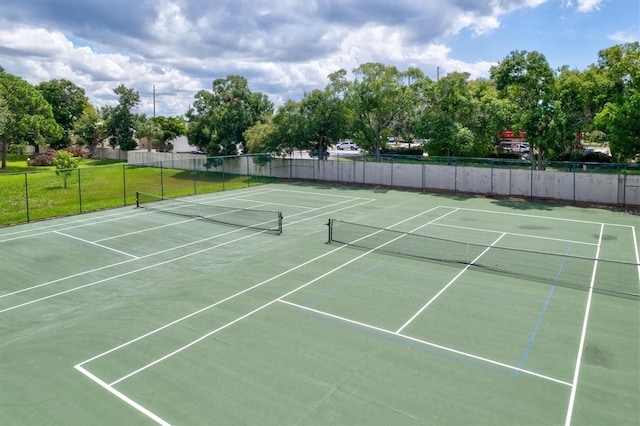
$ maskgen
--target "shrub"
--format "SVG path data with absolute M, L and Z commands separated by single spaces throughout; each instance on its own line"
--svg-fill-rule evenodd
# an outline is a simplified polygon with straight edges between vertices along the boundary
M 71 174 L 73 169 L 77 168 L 78 166 L 79 159 L 73 156 L 72 154 L 65 150 L 58 151 L 53 159 L 53 163 L 56 168 L 56 175 L 63 177 L 64 186 L 65 190 L 67 187 L 67 181 Z
M 84 157 L 84 150 L 83 146 L 79 145 L 71 145 L 71 146 L 64 148 L 64 150 L 70 153 L 73 157 L 77 157 L 80 158 Z
M 53 159 L 56 155 L 56 151 L 50 149 L 45 152 L 41 153 L 35 153 L 32 158 L 28 159 L 28 166 L 51 166 L 53 163 Z
M 414 156 L 422 156 L 424 152 L 422 146 L 417 146 L 413 147 L 405 147 L 391 148 L 385 147 L 381 148 L 380 153 L 383 154 L 397 155 Z
M 495 153 L 490 156 L 490 158 L 513 159 L 520 159 L 522 155 L 521 153 L 508 151 L 506 152 Z
M 584 154 L 583 153 L 581 160 L 584 162 L 611 163 L 612 162 L 612 158 L 608 155 L 602 152 L 588 152 Z

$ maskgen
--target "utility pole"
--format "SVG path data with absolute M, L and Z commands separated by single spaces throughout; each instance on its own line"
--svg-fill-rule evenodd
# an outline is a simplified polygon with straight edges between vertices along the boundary
M 440 72 L 440 68 L 438 65 L 437 67 L 437 81 L 439 81 Z
M 155 85 L 153 85 L 153 116 L 155 119 L 156 115 L 156 107 L 155 90 Z

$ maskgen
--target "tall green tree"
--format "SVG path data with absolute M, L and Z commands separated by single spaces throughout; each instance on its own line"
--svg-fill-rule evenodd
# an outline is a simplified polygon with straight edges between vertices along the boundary
M 76 137 L 76 142 L 81 145 L 86 145 L 89 149 L 89 156 L 94 158 L 96 147 L 108 137 L 105 130 L 104 122 L 99 113 L 91 104 L 87 104 L 79 118 L 74 122 L 73 133 Z
M 421 135 L 428 139 L 428 150 L 430 155 L 459 156 L 471 156 L 474 143 L 474 136 L 465 125 L 474 110 L 468 83 L 469 73 L 451 73 L 438 80 L 434 85 L 427 86 L 427 92 L 422 95 L 429 105 L 425 110 L 422 117 L 417 126 Z
M 59 140 L 50 142 L 50 146 L 55 149 L 64 148 L 72 143 L 71 139 L 74 122 L 82 115 L 85 107 L 89 102 L 84 90 L 68 80 L 63 79 L 39 83 L 36 87 L 42 94 L 52 107 L 53 116 L 56 121 L 63 129 L 63 134 Z
M 122 151 L 127 151 L 135 149 L 137 145 L 135 138 L 135 123 L 136 117 L 133 111 L 140 103 L 140 97 L 139 93 L 133 89 L 128 88 L 121 84 L 113 91 L 118 97 L 118 105 L 114 107 L 104 107 L 103 112 L 105 123 L 105 131 L 109 141 L 110 145 L 114 148 L 119 146 Z
M 345 133 L 347 129 L 347 114 L 345 102 L 338 95 L 330 86 L 323 91 L 319 90 L 315 90 L 305 95 L 300 104 L 300 112 L 303 119 L 303 123 L 304 141 L 311 145 L 320 152 L 326 151 L 330 145 L 337 142 Z M 319 156 L 320 159 L 326 159 L 325 157 Z
M 355 78 L 353 82 L 346 82 L 346 72 L 340 72 L 333 75 L 333 85 L 344 90 L 344 98 L 352 114 L 351 127 L 351 133 L 354 140 L 365 149 L 376 153 L 377 158 L 382 147 L 386 145 L 388 137 L 392 136 L 393 124 L 411 105 L 411 101 L 405 81 L 407 74 L 399 71 L 396 67 L 386 65 L 379 63 L 367 63 L 361 65 L 353 71 Z
M 540 52 L 513 51 L 496 66 L 492 67 L 490 71 L 491 76 L 501 96 L 513 102 L 517 109 L 514 125 L 515 130 L 525 130 L 528 140 L 538 161 L 536 166 L 541 169 L 545 168 L 549 157 L 564 149 L 562 141 L 557 140 L 558 129 L 552 127 L 560 125 L 555 116 L 560 112 L 555 96 L 554 74 L 545 57 Z
M 259 122 L 248 128 L 243 135 L 247 148 L 247 153 L 252 154 L 265 153 L 281 153 L 281 151 L 273 148 L 270 142 L 276 139 L 271 136 L 275 128 L 271 120 L 268 120 L 263 122 Z
M 172 150 L 171 141 L 180 136 L 183 136 L 187 134 L 187 129 L 185 121 L 181 118 L 177 117 L 169 117 L 160 116 L 156 117 L 152 117 L 150 120 L 158 125 L 161 131 L 159 136 L 154 140 L 156 149 L 161 152 L 167 152 Z
M 62 133 L 62 129 L 55 121 L 51 106 L 45 99 L 40 92 L 27 82 L 20 78 L 8 73 L 0 72 L 0 96 L 5 106 L 5 123 L 0 129 L 0 140 L 1 168 L 6 170 L 6 157 L 9 145 L 32 143 L 36 145 L 45 144 L 49 141 L 59 139 Z
M 598 63 L 596 69 L 604 78 L 605 85 L 602 90 L 607 93 L 607 102 L 595 118 L 595 127 L 607 134 L 612 154 L 616 160 L 621 161 L 635 158 L 640 156 L 640 42 L 635 42 L 615 46 L 600 51 Z
M 601 95 L 602 79 L 598 74 L 588 70 L 584 72 L 574 69 L 572 70 L 565 66 L 560 69 L 555 81 L 555 97 L 558 103 L 558 108 L 561 113 L 557 119 L 558 138 L 564 140 L 565 152 L 571 160 L 581 151 L 581 138 L 585 131 L 590 131 L 595 116 L 602 107 Z
M 431 84 L 423 86 L 422 99 L 426 106 L 415 127 L 421 136 L 429 140 L 427 148 L 430 155 L 443 156 L 462 156 L 481 157 L 491 155 L 494 151 L 494 143 L 496 136 L 508 126 L 512 116 L 511 105 L 508 101 L 499 99 L 497 91 L 493 83 L 487 80 L 469 81 L 469 74 L 453 72 Z
M 212 92 L 202 90 L 196 94 L 193 106 L 187 113 L 188 125 L 187 135 L 190 143 L 206 151 L 209 156 L 237 155 L 239 145 L 246 150 L 244 132 L 257 122 L 262 121 L 273 112 L 273 105 L 264 94 L 250 91 L 246 78 L 235 75 L 231 75 L 213 81 Z
M 272 129 L 265 140 L 267 151 L 276 154 L 285 155 L 289 155 L 296 149 L 307 149 L 311 147 L 308 135 L 306 132 L 306 124 L 303 116 L 301 103 L 290 100 L 283 105 L 279 107 L 272 120 Z
M 411 144 L 416 137 L 416 131 L 415 126 L 416 122 L 423 113 L 425 106 L 424 97 L 423 99 L 424 88 L 432 84 L 432 80 L 425 76 L 423 72 L 416 68 L 410 68 L 404 73 L 405 79 L 405 87 L 404 100 L 406 105 L 395 118 L 392 123 L 392 131 L 393 135 Z
M 486 156 L 495 152 L 497 143 L 499 143 L 499 135 L 513 123 L 514 117 L 515 107 L 513 103 L 506 99 L 501 99 L 493 82 L 485 79 L 479 79 L 468 83 L 473 102 L 473 112 L 468 119 L 466 126 L 474 132 L 475 136 L 474 156 Z

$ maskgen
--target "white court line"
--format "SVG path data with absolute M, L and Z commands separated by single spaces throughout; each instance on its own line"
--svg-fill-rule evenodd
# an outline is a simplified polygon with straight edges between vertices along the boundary
M 308 307 L 284 300 L 279 299 L 279 302 L 304 310 L 362 327 L 405 339 L 421 344 L 465 357 L 480 361 L 514 371 L 533 376 L 567 386 L 571 386 L 570 383 L 548 376 L 487 358 L 475 355 L 431 342 L 409 336 L 396 331 L 389 330 L 336 315 L 327 312 L 321 311 Z
M 528 234 L 516 233 L 485 229 L 445 224 L 435 224 L 435 226 L 452 228 L 468 230 L 482 232 L 502 234 L 503 233 L 510 236 L 524 237 L 528 238 L 545 240 L 565 243 L 569 243 L 583 245 L 587 245 L 596 246 L 598 243 L 576 241 L 558 238 L 539 236 Z
M 506 235 L 503 233 L 489 246 L 478 255 L 473 261 L 468 264 L 452 279 L 435 295 L 424 305 L 407 321 L 395 332 L 399 334 L 416 318 L 442 294 L 463 274 L 488 251 Z
M 126 233 L 100 239 L 95 241 L 100 242 L 115 239 L 152 231 L 159 229 L 176 225 L 196 221 L 200 218 L 192 218 L 188 219 L 148 228 L 143 229 L 129 232 Z M 323 209 L 332 207 L 353 201 L 354 200 L 347 200 L 331 204 L 320 207 L 312 208 L 307 208 L 306 211 L 289 215 L 287 217 L 294 217 L 303 214 Z M 278 205 L 278 203 L 265 203 L 267 202 L 257 205 L 260 206 L 270 204 Z
M 572 386 L 565 423 L 565 426 L 569 426 L 571 423 L 574 406 L 581 363 L 584 346 L 585 342 L 588 323 L 590 313 L 590 309 L 595 281 L 599 255 L 604 228 L 604 223 L 601 226 L 598 245 L 595 258 L 592 274 L 584 316 L 582 329 L 578 351 Z
M 152 231 L 160 229 L 174 226 L 185 223 L 193 222 L 199 220 L 200 218 L 195 217 L 191 218 L 152 227 L 146 228 L 128 232 L 109 237 L 102 238 L 94 241 L 101 242 L 120 238 Z M 252 207 L 258 207 L 269 204 L 274 204 L 272 203 L 261 203 Z M 209 205 L 208 203 L 203 205 Z M 148 211 L 147 213 L 152 213 Z
M 494 214 L 501 215 L 512 216 L 516 216 L 520 217 L 542 219 L 558 221 L 578 223 L 586 224 L 615 226 L 622 227 L 632 227 L 632 225 L 626 225 L 611 223 L 607 223 L 574 219 L 570 219 L 551 216 L 531 215 L 526 214 L 522 213 L 516 213 L 495 211 L 478 209 L 466 208 L 460 208 L 460 210 Z
M 128 272 L 109 277 L 107 278 L 53 294 L 16 305 L 0 310 L 0 314 L 9 311 L 49 299 L 115 279 L 179 260 L 203 253 L 216 248 L 255 236 L 269 231 L 262 231 L 248 235 L 223 243 L 200 250 L 162 262 Z M 167 249 L 162 251 L 140 257 L 139 259 L 131 259 L 91 270 L 82 272 L 27 288 L 0 295 L 0 299 L 6 297 L 38 288 L 94 272 L 106 269 L 142 259 L 200 243 L 245 230 L 245 228 L 239 228 L 228 232 Z M 329 213 L 333 213 L 355 207 L 375 201 L 375 199 L 361 199 L 366 201 L 336 209 L 330 212 L 320 214 L 282 225 L 284 226 L 290 226 L 320 217 Z M 302 212 L 288 216 L 292 217 L 308 213 L 309 212 Z M 343 204 L 349 201 L 341 201 L 335 205 Z M 316 209 L 319 210 L 332 206 L 326 206 Z
M 154 334 L 198 314 L 259 287 L 321 259 L 347 247 L 343 245 L 278 274 L 253 286 L 236 293 L 228 297 L 162 326 L 143 335 L 122 344 L 82 362 L 77 365 L 82 365 L 86 364 L 138 341 Z M 215 330 L 179 349 L 125 376 L 127 378 L 165 359 L 178 353 L 201 340 L 255 313 L 276 302 L 279 299 L 275 299 L 250 312 Z M 375 249 L 372 249 L 355 258 L 348 261 L 314 279 L 283 295 L 279 298 L 285 297 L 311 284 L 375 251 Z M 437 209 L 440 207 L 436 207 L 420 213 L 397 223 L 391 226 L 396 226 Z M 125 379 L 121 378 L 112 383 L 112 385 Z M 440 217 L 444 217 L 453 212 L 450 212 Z M 383 231 L 379 230 L 369 236 Z M 382 245 L 392 243 L 390 241 Z M 367 238 L 367 236 L 361 238 Z
M 58 223 L 36 227 L 38 232 L 34 232 L 34 229 L 24 229 L 19 231 L 6 233 L 0 236 L 0 243 L 18 239 L 35 237 L 53 232 L 54 228 L 62 228 L 61 231 L 89 226 L 94 226 L 118 220 L 123 220 L 122 215 L 127 219 L 150 214 L 150 212 L 146 211 L 137 213 L 130 210 L 119 211 L 119 212 L 96 216 L 98 212 L 88 212 L 83 215 L 89 215 L 89 217 L 84 218 L 67 222 L 62 219 L 63 223 Z M 238 194 L 229 194 L 229 197 L 225 194 L 215 199 L 226 200 L 233 200 L 243 198 L 232 196 Z M 266 190 L 260 191 L 254 190 L 249 194 L 243 195 L 243 197 L 276 191 L 274 189 Z M 125 206 L 115 207 L 113 209 L 120 209 L 135 208 L 135 205 L 129 205 Z M 35 223 L 31 223 L 15 225 L 21 227 L 30 225 Z M 4 239 L 3 236 L 20 235 L 16 237 Z M 207 199 L 213 199 L 211 196 Z M 100 220 L 106 218 L 106 220 Z
M 152 412 L 122 393 L 110 386 L 100 379 L 79 365 L 73 367 L 84 375 L 97 384 L 112 394 L 138 411 L 163 426 L 170 426 L 170 424 Z
M 54 233 L 62 236 L 80 241 L 87 244 L 96 246 L 100 248 L 115 252 L 135 259 L 139 259 L 139 257 L 129 253 L 113 248 L 94 242 L 84 239 L 59 231 L 53 231 Z
M 632 227 L 632 235 L 634 246 L 636 261 L 638 265 L 638 270 L 639 288 L 640 290 L 640 255 L 636 236 L 635 227 Z

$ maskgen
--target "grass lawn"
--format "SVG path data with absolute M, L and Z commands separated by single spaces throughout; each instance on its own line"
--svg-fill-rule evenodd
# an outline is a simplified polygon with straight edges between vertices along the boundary
M 55 174 L 55 167 L 32 167 L 27 165 L 27 156 L 11 155 L 8 159 L 7 170 L 0 174 L 0 199 L 4 200 L 0 205 L 0 226 L 82 213 L 86 212 L 135 204 L 135 195 L 137 191 L 170 197 L 183 196 L 245 187 L 270 182 L 269 178 L 196 171 L 130 165 L 120 161 L 83 159 L 79 168 L 72 173 L 65 189 L 62 177 Z
M 0 173 L 27 172 L 32 171 L 51 170 L 55 170 L 55 166 L 29 166 L 27 162 L 31 155 L 13 154 L 7 154 L 7 169 L 0 169 Z M 86 159 L 80 159 L 79 167 L 90 167 L 102 165 L 107 165 L 119 163 L 123 163 L 123 160 L 93 159 Z

